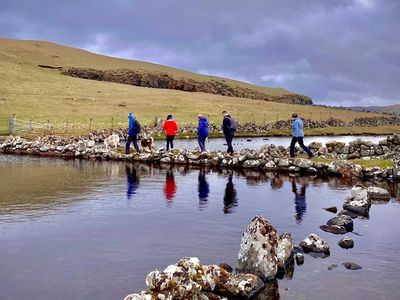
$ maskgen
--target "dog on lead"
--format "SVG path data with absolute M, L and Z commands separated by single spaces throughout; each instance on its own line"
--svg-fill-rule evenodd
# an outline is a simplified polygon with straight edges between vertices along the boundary
M 119 145 L 120 139 L 118 134 L 114 133 L 113 133 L 104 140 L 104 144 L 107 150 L 111 147 L 112 148 L 117 149 Z
M 148 151 L 155 150 L 156 148 L 153 137 L 147 135 L 143 135 L 140 140 L 141 146 L 141 147 L 144 151 Z

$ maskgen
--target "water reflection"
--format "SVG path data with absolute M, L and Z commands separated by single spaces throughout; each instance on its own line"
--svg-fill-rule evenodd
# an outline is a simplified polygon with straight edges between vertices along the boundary
M 302 221 L 305 213 L 306 213 L 306 190 L 307 184 L 303 183 L 301 184 L 301 188 L 298 190 L 295 179 L 293 177 L 292 179 L 292 192 L 293 192 L 295 196 L 294 200 L 295 204 L 295 208 L 296 212 L 295 217 L 297 224 L 301 224 Z
M 170 205 L 172 203 L 173 199 L 175 196 L 177 188 L 173 171 L 172 167 L 170 167 L 166 172 L 166 178 L 164 187 L 163 191 L 167 202 L 167 205 Z
M 199 205 L 199 209 L 202 210 L 206 207 L 207 207 L 208 198 L 210 190 L 208 181 L 207 181 L 206 177 L 206 173 L 205 169 L 200 169 L 198 177 L 198 187 Z
M 125 165 L 125 169 L 127 180 L 127 198 L 128 202 L 131 201 L 132 197 L 136 192 L 139 186 L 139 178 L 138 171 L 134 165 L 132 164 L 127 164 Z
M 234 212 L 234 208 L 239 205 L 238 204 L 237 197 L 237 192 L 234 186 L 233 181 L 233 173 L 231 172 L 228 177 L 228 181 L 226 185 L 224 197 L 224 208 L 223 210 L 225 214 L 226 214 Z

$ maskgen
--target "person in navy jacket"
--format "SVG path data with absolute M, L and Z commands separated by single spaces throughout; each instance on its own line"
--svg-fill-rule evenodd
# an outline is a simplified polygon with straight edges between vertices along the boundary
M 200 148 L 202 152 L 207 150 L 206 149 L 205 146 L 205 142 L 208 136 L 209 132 L 209 126 L 208 121 L 205 116 L 204 116 L 200 114 L 198 116 L 198 126 L 197 130 L 198 138 L 198 143 Z

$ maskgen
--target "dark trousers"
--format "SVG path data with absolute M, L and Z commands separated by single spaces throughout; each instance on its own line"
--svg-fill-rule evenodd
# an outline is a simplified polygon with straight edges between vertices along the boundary
M 232 144 L 233 139 L 234 135 L 234 133 L 232 132 L 224 132 L 225 139 L 227 143 L 228 147 L 227 151 L 228 153 L 232 153 L 234 152 Z
M 172 150 L 174 146 L 173 145 L 173 141 L 175 136 L 173 135 L 167 135 L 166 138 L 167 143 L 166 148 L 167 151 L 169 151 L 170 147 Z
M 138 145 L 138 139 L 137 135 L 129 135 L 126 144 L 126 154 L 129 154 L 130 152 L 130 144 L 133 143 L 134 147 L 138 153 L 139 151 L 140 153 L 140 149 Z
M 207 137 L 208 136 L 203 136 L 199 135 L 198 138 L 198 143 L 201 151 L 206 151 L 205 145 L 205 141 Z
M 304 145 L 303 141 L 303 137 L 292 137 L 291 143 L 290 146 L 290 156 L 293 157 L 295 156 L 294 152 L 295 148 L 295 144 L 298 142 L 301 148 L 307 153 L 309 157 L 312 157 L 313 155 L 309 149 Z

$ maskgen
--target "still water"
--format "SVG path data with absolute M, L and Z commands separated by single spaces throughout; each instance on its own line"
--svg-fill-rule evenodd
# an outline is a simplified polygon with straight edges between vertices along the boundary
M 99 299 L 122 299 L 126 294 L 145 289 L 144 277 L 153 269 L 161 269 L 185 256 L 198 256 L 202 262 L 208 264 L 225 262 L 234 266 L 239 248 L 242 233 L 250 221 L 258 213 L 269 219 L 280 232 L 289 231 L 297 244 L 313 231 L 327 240 L 331 247 L 331 255 L 324 259 L 306 256 L 304 265 L 295 268 L 293 276 L 278 281 L 280 299 L 398 299 L 398 285 L 400 281 L 400 205 L 397 185 L 382 186 L 390 189 L 393 197 L 388 204 L 372 205 L 370 219 L 355 219 L 354 229 L 359 235 L 348 233 L 355 242 L 355 248 L 348 250 L 341 249 L 336 243 L 343 237 L 323 232 L 318 228 L 334 215 L 321 208 L 332 206 L 341 206 L 354 182 L 346 182 L 335 178 L 323 179 L 251 172 L 243 173 L 227 171 L 189 169 L 105 162 L 73 161 L 7 156 L 2 155 L 0 161 L 0 299 Z M 347 260 L 361 265 L 363 270 L 349 271 L 340 265 Z M 337 268 L 331 271 L 326 268 L 332 264 L 338 264 Z
M 287 147 L 290 145 L 291 137 L 269 137 L 265 138 L 261 137 L 248 138 L 242 137 L 236 137 L 233 142 L 234 149 L 237 151 L 248 148 L 249 149 L 259 149 L 266 144 L 274 144 L 277 146 L 282 146 Z M 303 142 L 307 145 L 312 142 L 320 142 L 324 145 L 326 142 L 334 140 L 340 142 L 348 143 L 357 139 L 360 138 L 365 141 L 370 141 L 377 144 L 381 139 L 386 139 L 387 136 L 357 136 L 348 135 L 344 136 L 306 136 Z M 174 141 L 174 147 L 178 149 L 186 149 L 191 150 L 198 146 L 197 139 L 178 139 Z M 225 141 L 223 138 L 213 138 L 206 142 L 206 148 L 209 150 L 226 150 Z M 165 141 L 156 141 L 156 147 L 165 147 Z

